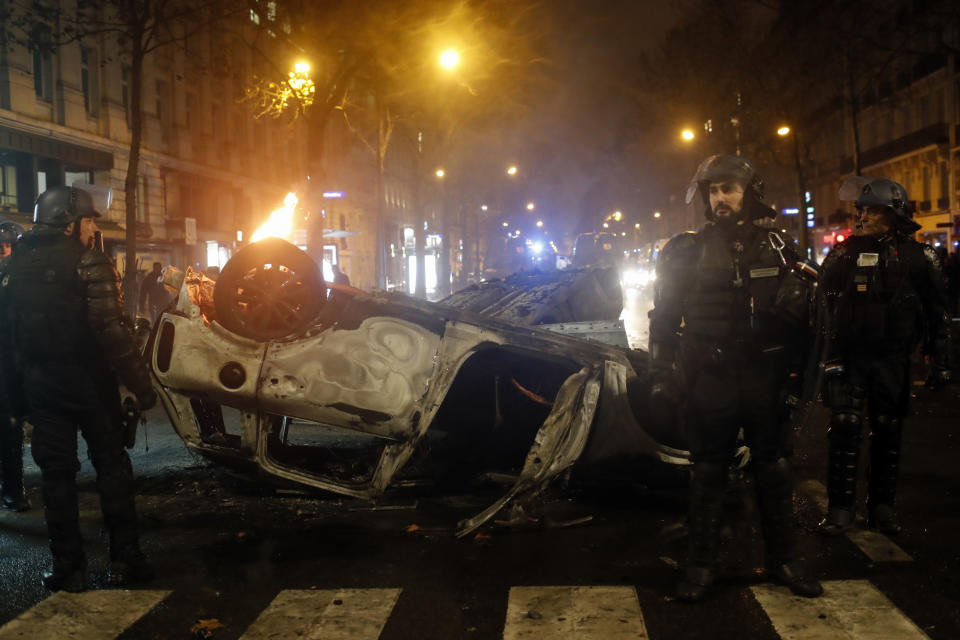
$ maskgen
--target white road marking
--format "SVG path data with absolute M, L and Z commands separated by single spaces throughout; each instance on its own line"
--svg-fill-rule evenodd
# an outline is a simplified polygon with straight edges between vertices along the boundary
M 24 638 L 50 640 L 109 640 L 114 638 L 139 619 L 170 594 L 170 591 L 134 590 L 103 590 L 78 593 L 59 592 L 51 596 L 0 628 L 0 640 L 10 640 Z
M 512 587 L 509 594 L 507 613 L 503 636 L 504 640 L 523 640 L 575 638 L 579 640 L 613 640 L 647 638 L 646 627 L 634 587 L 618 586 L 578 587 L 546 586 L 542 587 Z
M 888 537 L 878 532 L 854 527 L 847 532 L 846 536 L 866 555 L 874 562 L 912 562 L 913 558 Z M 797 485 L 797 490 L 812 498 L 825 514 L 828 506 L 827 490 L 821 482 L 814 480 L 805 480 Z
M 401 589 L 375 589 L 304 590 L 283 590 L 245 632 L 240 640 L 275 640 L 291 638 L 334 640 L 377 640 L 400 595 Z
M 822 640 L 827 637 L 833 640 L 920 640 L 929 638 L 916 624 L 904 615 L 875 587 L 868 580 L 823 581 L 824 593 L 821 597 L 812 599 L 793 596 L 786 587 L 759 585 L 751 588 L 782 640 Z

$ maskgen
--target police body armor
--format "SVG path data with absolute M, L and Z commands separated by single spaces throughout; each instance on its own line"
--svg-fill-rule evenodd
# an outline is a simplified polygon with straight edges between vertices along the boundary
M 673 259 L 665 253 L 665 268 L 683 265 L 677 275 L 681 281 L 673 284 L 677 291 L 687 291 L 682 309 L 676 310 L 683 319 L 682 334 L 697 342 L 715 345 L 720 350 L 741 348 L 760 351 L 796 342 L 796 331 L 807 328 L 814 275 L 798 275 L 795 254 L 782 234 L 746 223 L 738 226 L 735 233 L 726 233 L 718 226 L 710 225 L 700 233 L 678 237 L 679 250 Z M 656 342 L 660 327 L 651 326 L 651 335 Z M 652 325 L 659 324 L 654 317 Z
M 924 279 L 916 277 L 918 271 L 927 269 L 937 261 L 929 247 L 893 234 L 879 236 L 853 236 L 832 251 L 824 265 L 824 287 L 832 317 L 831 337 L 837 347 L 845 351 L 906 352 L 911 350 L 923 336 L 931 333 L 922 302 L 916 283 Z
M 72 239 L 62 235 L 42 238 L 42 242 L 19 245 L 10 262 L 4 285 L 12 301 L 29 301 L 30 305 L 12 304 L 9 312 L 16 362 L 21 366 L 44 363 L 78 364 L 95 362 L 92 337 L 85 332 L 84 301 L 81 296 L 77 266 L 84 248 Z

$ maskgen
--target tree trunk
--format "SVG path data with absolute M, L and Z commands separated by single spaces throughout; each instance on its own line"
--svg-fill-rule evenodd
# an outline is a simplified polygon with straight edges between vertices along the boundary
M 128 315 L 135 318 L 138 305 L 138 291 L 136 258 L 137 248 L 137 193 L 139 169 L 139 160 L 142 137 L 142 82 L 144 55 L 142 34 L 139 30 L 131 29 L 131 42 L 130 115 L 131 137 L 125 183 L 125 266 L 123 280 L 124 309 Z
M 853 146 L 852 152 L 853 168 L 854 175 L 861 175 L 862 170 L 861 165 L 859 121 L 859 113 L 856 84 L 853 68 L 852 68 L 849 48 L 845 48 L 845 58 L 847 94 L 845 102 L 848 104 Z

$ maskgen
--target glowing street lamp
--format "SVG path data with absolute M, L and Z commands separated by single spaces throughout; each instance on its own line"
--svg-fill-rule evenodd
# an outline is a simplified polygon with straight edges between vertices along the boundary
M 439 178 L 443 178 L 445 176 L 445 172 L 443 168 L 439 168 L 435 171 L 435 175 Z
M 503 222 L 502 223 L 502 227 L 507 228 L 509 227 L 509 223 L 505 221 Z
M 605 229 L 609 228 L 609 223 L 605 222 L 604 221 L 602 225 L 604 229 Z
M 544 222 L 542 220 L 538 220 L 536 223 L 536 225 L 538 228 L 542 228 L 544 226 Z
M 681 133 L 681 138 L 685 141 L 689 142 L 693 140 L 695 136 L 694 132 L 690 129 L 684 129 Z
M 619 209 L 613 213 L 613 219 L 618 222 L 621 221 L 622 217 L 622 213 Z
M 791 131 L 790 127 L 786 125 L 782 125 L 784 126 L 780 126 L 777 130 L 777 134 L 782 137 L 788 135 Z
M 488 210 L 488 206 L 484 204 L 480 207 L 482 211 L 486 211 Z
M 641 223 L 635 223 L 634 228 L 639 230 L 641 225 L 639 224 Z
M 452 69 L 459 65 L 460 59 L 459 53 L 453 49 L 448 49 L 441 52 L 439 59 L 440 65 L 446 69 Z
M 653 214 L 654 219 L 655 218 L 660 218 L 661 216 L 661 212 L 657 211 Z
M 506 173 L 510 176 L 514 176 L 518 174 L 518 169 L 515 165 L 511 165 L 506 169 Z
M 533 211 L 535 208 L 535 204 L 532 202 L 528 202 L 526 205 L 526 209 L 529 211 Z

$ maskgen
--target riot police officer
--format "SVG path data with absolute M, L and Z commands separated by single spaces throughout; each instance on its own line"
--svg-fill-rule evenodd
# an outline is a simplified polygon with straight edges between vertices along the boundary
M 824 534 L 837 535 L 849 529 L 855 521 L 857 470 L 862 428 L 867 420 L 870 426 L 870 455 L 868 497 L 868 525 L 886 534 L 897 534 L 901 529 L 894 506 L 898 477 L 902 426 L 909 399 L 911 353 L 921 341 L 924 355 L 932 356 L 932 382 L 941 383 L 948 379 L 946 344 L 947 323 L 945 285 L 938 259 L 932 248 L 913 239 L 912 234 L 921 227 L 911 219 L 906 190 L 898 183 L 885 178 L 872 179 L 855 176 L 844 181 L 839 198 L 856 201 L 858 233 L 838 244 L 827 256 L 821 270 L 821 287 L 827 311 L 825 373 L 825 401 L 832 411 L 829 430 L 828 487 L 829 509 L 820 529 Z
M 707 225 L 699 232 L 680 234 L 665 245 L 658 260 L 654 307 L 650 314 L 650 349 L 654 396 L 684 393 L 685 421 L 693 465 L 689 493 L 689 547 L 685 572 L 676 593 L 684 601 L 700 601 L 715 580 L 723 495 L 740 428 L 750 449 L 762 522 L 768 575 L 800 596 L 817 597 L 823 592 L 819 583 L 806 577 L 797 555 L 792 497 L 793 475 L 786 456 L 789 427 L 785 398 L 803 370 L 812 282 L 801 273 L 793 241 L 784 233 L 763 228 L 754 222 L 776 214 L 762 202 L 763 184 L 750 163 L 739 156 L 713 156 L 702 162 L 687 192 L 688 204 L 699 191 L 706 204 Z
M 0 508 L 20 512 L 29 510 L 31 506 L 25 494 L 23 484 L 23 441 L 24 435 L 22 413 L 14 408 L 14 403 L 19 400 L 19 394 L 15 384 L 17 378 L 4 376 L 4 367 L 0 366 L 0 467 L 2 471 L 0 491 Z M 5 258 L 11 254 L 13 245 L 24 230 L 18 224 L 3 220 L 0 224 L 0 258 Z M 4 362 L 12 356 L 8 344 L 2 344 L 0 348 L 0 361 Z M 6 302 L 0 295 L 0 315 L 6 308 Z M 5 269 L 0 262 L 0 273 Z
M 45 573 L 43 583 L 50 590 L 80 591 L 86 588 L 86 564 L 78 521 L 77 470 L 77 428 L 83 434 L 97 476 L 97 486 L 109 539 L 111 564 L 108 580 L 117 585 L 151 577 L 152 569 L 139 547 L 134 499 L 132 466 L 124 448 L 117 376 L 136 397 L 140 408 L 147 409 L 157 402 L 148 373 L 122 317 L 118 274 L 106 255 L 92 248 L 97 218 L 109 203 L 96 206 L 90 193 L 81 187 L 53 187 L 39 196 L 34 210 L 34 227 L 19 238 L 1 281 L 8 303 L 8 326 L 17 370 L 34 428 L 31 451 L 42 473 L 42 493 L 53 561 L 53 570 Z

